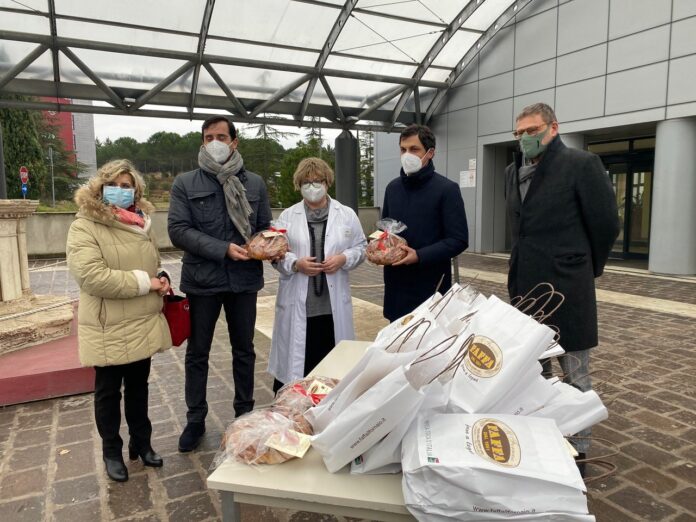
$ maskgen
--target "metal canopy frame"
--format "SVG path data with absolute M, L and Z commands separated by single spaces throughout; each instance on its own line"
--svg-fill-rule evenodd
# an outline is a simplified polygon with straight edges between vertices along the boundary
M 0 64 L 0 107 L 173 118 L 198 119 L 226 113 L 235 121 L 246 123 L 264 123 L 295 126 L 390 131 L 414 122 L 427 122 L 469 63 L 494 34 L 532 0 L 471 0 L 458 2 L 461 7 L 449 21 L 445 21 L 424 3 L 432 0 L 409 0 L 397 2 L 366 0 L 347 0 L 341 4 L 318 0 L 285 0 L 285 5 L 302 4 L 336 12 L 336 17 L 321 48 L 243 38 L 211 32 L 216 0 L 203 0 L 199 32 L 112 20 L 101 20 L 65 13 L 60 10 L 70 0 L 45 0 L 45 12 L 15 0 L 0 0 L 0 13 L 48 20 L 48 30 L 43 34 L 11 30 L 0 25 L 0 57 L 4 42 L 37 45 L 21 58 Z M 176 61 L 181 65 L 164 77 L 153 76 L 154 86 L 147 88 L 126 86 L 114 80 L 128 78 L 129 71 L 94 70 L 74 52 L 97 51 Z M 90 28 L 90 33 L 99 28 L 144 31 L 163 37 L 185 37 L 197 41 L 196 52 L 117 43 L 107 40 L 67 37 L 60 33 L 62 21 Z M 275 49 L 317 57 L 313 66 L 286 62 L 207 53 L 206 45 L 211 42 Z M 250 97 L 248 85 L 240 97 L 241 87 L 225 79 L 220 69 L 229 66 L 290 75 L 295 78 L 279 86 L 256 85 Z M 367 43 L 348 50 L 334 50 L 340 38 L 352 36 L 344 29 L 354 19 L 382 38 L 376 43 Z M 462 51 L 463 55 L 456 65 L 435 62 L 459 32 L 474 35 L 476 43 Z M 332 57 L 372 65 L 413 70 L 407 76 L 326 66 Z M 412 28 L 421 26 L 424 32 L 419 35 L 387 38 L 361 20 L 360 15 L 391 25 L 392 33 L 402 25 Z M 421 56 L 414 58 L 397 46 L 398 40 L 435 35 L 434 41 Z M 409 17 L 400 12 L 384 12 L 385 5 L 417 4 L 441 21 Z M 503 10 L 485 30 L 466 25 L 472 16 L 493 5 L 492 9 Z M 46 53 L 50 53 L 52 81 L 23 73 Z M 358 81 L 384 84 L 384 88 L 365 94 L 358 88 L 337 94 L 335 87 L 340 81 Z M 84 75 L 93 83 L 82 83 L 66 77 L 61 68 L 61 54 Z M 219 89 L 219 94 L 198 91 L 203 69 Z M 371 49 L 386 43 L 402 54 L 386 56 Z M 29 102 L 1 97 L 8 94 L 36 96 L 44 99 Z M 98 105 L 61 103 L 60 98 L 87 100 Z M 441 81 L 427 78 L 429 70 L 447 78 Z M 325 96 L 319 101 L 315 95 L 320 85 Z M 301 21 L 309 26 L 297 29 L 312 31 L 312 21 Z M 183 83 L 188 86 L 183 93 L 179 85 Z

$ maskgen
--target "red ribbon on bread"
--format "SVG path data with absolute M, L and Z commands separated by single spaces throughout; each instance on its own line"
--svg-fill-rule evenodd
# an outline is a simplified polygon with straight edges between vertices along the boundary
M 312 394 L 307 391 L 301 384 L 294 384 L 291 389 L 299 393 L 304 396 L 308 397 L 313 403 L 315 405 L 325 398 L 326 394 Z
M 287 233 L 287 229 L 276 228 L 272 226 L 267 230 L 274 232 L 282 233 L 283 234 Z
M 386 251 L 387 249 L 384 243 L 384 240 L 388 238 L 390 232 L 384 231 L 380 236 L 378 239 L 378 248 L 383 251 Z

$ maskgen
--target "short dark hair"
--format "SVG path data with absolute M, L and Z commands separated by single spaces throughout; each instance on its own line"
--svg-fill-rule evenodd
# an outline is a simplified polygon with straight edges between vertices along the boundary
M 404 139 L 412 136 L 417 135 L 421 143 L 427 151 L 436 147 L 436 140 L 434 135 L 428 126 L 416 124 L 411 124 L 402 131 L 399 139 L 399 143 Z
M 231 139 L 234 140 L 237 136 L 236 129 L 232 121 L 228 118 L 224 116 L 214 116 L 207 119 L 203 122 L 201 131 L 202 135 L 202 139 L 204 139 L 204 131 L 212 125 L 216 123 L 224 121 L 228 124 L 228 128 Z

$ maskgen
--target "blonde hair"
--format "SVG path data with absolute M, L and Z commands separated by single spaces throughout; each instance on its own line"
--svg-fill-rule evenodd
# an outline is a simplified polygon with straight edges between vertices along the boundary
M 88 183 L 77 191 L 74 198 L 76 203 L 81 207 L 87 206 L 92 207 L 104 206 L 102 202 L 103 186 L 108 183 L 115 181 L 121 174 L 129 174 L 133 181 L 134 195 L 134 205 L 146 213 L 150 213 L 155 209 L 148 201 L 143 198 L 145 183 L 141 175 L 130 161 L 126 159 L 117 159 L 104 164 L 93 177 L 89 179 Z
M 296 190 L 299 190 L 304 183 L 309 179 L 324 181 L 328 187 L 332 186 L 334 181 L 334 173 L 330 166 L 322 159 L 314 157 L 310 157 L 302 160 L 298 165 L 293 177 L 293 183 Z

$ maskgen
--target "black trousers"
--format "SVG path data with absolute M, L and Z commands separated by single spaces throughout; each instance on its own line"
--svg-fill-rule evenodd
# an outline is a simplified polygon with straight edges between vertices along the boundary
M 307 318 L 306 329 L 305 361 L 304 366 L 304 377 L 313 370 L 321 361 L 335 346 L 334 326 L 332 314 L 324 315 Z M 273 392 L 277 392 L 284 384 L 276 379 L 274 379 Z
M 185 398 L 187 406 L 187 423 L 203 423 L 209 410 L 206 398 L 210 351 L 216 323 L 222 308 L 224 308 L 232 351 L 232 362 L 235 393 L 233 404 L 236 416 L 251 411 L 254 405 L 253 395 L 254 387 L 255 354 L 253 341 L 256 317 L 256 307 L 257 293 L 233 293 L 229 292 L 210 296 L 188 295 L 190 305 L 191 333 L 187 346 L 185 360 Z
M 123 385 L 124 410 L 131 442 L 137 449 L 148 449 L 151 443 L 152 426 L 148 416 L 148 381 L 151 365 L 151 358 L 122 365 L 95 367 L 95 392 L 94 399 L 95 419 L 98 431 L 102 439 L 103 455 L 111 458 L 121 456 L 123 441 L 119 434 L 119 430 L 121 422 L 121 386 Z

